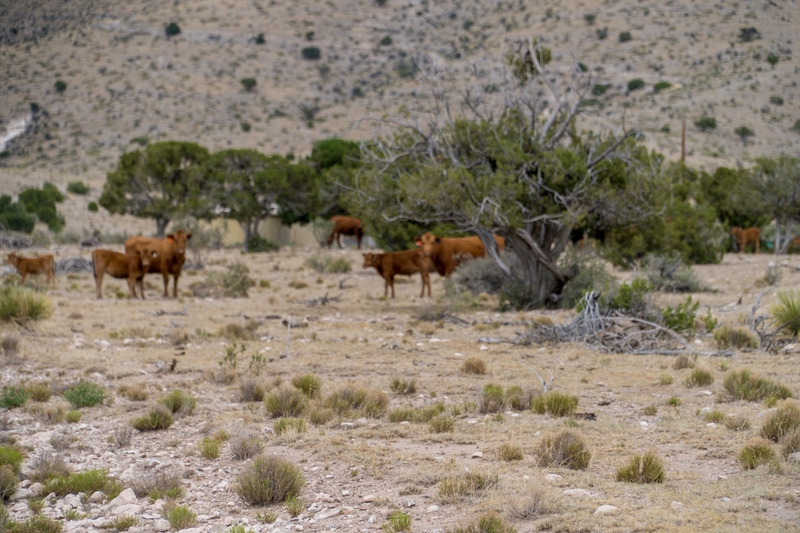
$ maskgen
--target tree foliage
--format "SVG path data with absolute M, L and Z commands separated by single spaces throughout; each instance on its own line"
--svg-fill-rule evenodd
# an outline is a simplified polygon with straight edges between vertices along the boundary
M 194 213 L 203 188 L 201 180 L 202 174 L 192 171 L 209 156 L 208 150 L 194 143 L 174 141 L 166 141 L 148 145 L 145 149 L 127 153 L 122 155 L 115 170 L 108 173 L 99 204 L 113 214 L 131 214 L 138 217 L 155 219 L 157 226 L 157 236 L 163 237 L 165 229 L 170 220 Z

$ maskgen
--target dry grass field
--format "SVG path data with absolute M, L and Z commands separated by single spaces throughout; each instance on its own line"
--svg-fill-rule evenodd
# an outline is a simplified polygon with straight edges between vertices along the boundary
M 412 517 L 411 531 L 450 531 L 491 510 L 520 531 L 796 531 L 800 515 L 799 464 L 782 459 L 778 444 L 771 444 L 779 460 L 747 471 L 737 459 L 743 447 L 755 438 L 774 410 L 762 402 L 722 401 L 724 377 L 747 368 L 800 393 L 797 350 L 792 345 L 776 354 L 739 349 L 731 357 L 703 356 L 688 359 L 694 367 L 678 369 L 677 356 L 605 354 L 578 344 L 525 346 L 491 340 L 512 340 L 535 321 L 564 321 L 571 312 L 498 313 L 495 299 L 486 295 L 445 300 L 442 278 L 433 278 L 434 301 L 454 315 L 433 322 L 415 319 L 432 305 L 418 298 L 418 279 L 397 283 L 397 298 L 383 300 L 383 281 L 373 270 L 363 271 L 359 252 L 288 248 L 275 253 L 244 255 L 229 251 L 211 253 L 207 271 L 187 271 L 181 278 L 179 300 L 160 299 L 160 278 L 147 276 L 147 301 L 129 300 L 123 280 L 105 280 L 105 299 L 96 301 L 91 273 L 59 276 L 57 289 L 47 292 L 56 307 L 52 317 L 27 328 L 3 326 L 2 336 L 19 338 L 19 355 L 4 358 L 2 385 L 45 383 L 57 394 L 82 379 L 107 387 L 111 397 L 101 406 L 81 408 L 79 423 L 64 421 L 64 412 L 73 409 L 60 394 L 1 413 L 4 439 L 15 440 L 26 454 L 21 478 L 30 479 L 35 461 L 56 454 L 75 472 L 104 467 L 127 487 L 162 472 L 177 476 L 184 491 L 177 501 L 197 514 L 197 531 L 225 531 L 237 523 L 255 531 L 379 531 L 399 509 Z M 762 279 L 772 256 L 727 255 L 720 265 L 694 267 L 700 279 L 715 290 L 692 295 L 722 324 L 743 325 L 764 285 Z M 264 451 L 297 464 L 305 480 L 293 517 L 284 505 L 248 506 L 235 492 L 237 477 L 249 464 L 238 458 L 245 434 L 264 444 Z M 532 370 L 553 381 L 548 390 L 577 396 L 577 413 L 595 413 L 596 420 L 554 416 L 492 404 L 483 393 L 486 386 L 519 387 L 519 396 L 541 393 L 542 385 Z M 85 500 L 45 500 L 43 515 L 65 519 L 65 531 L 99 531 L 120 517 L 101 495 Z M 292 381 L 312 373 L 322 386 L 300 415 L 287 422 L 269 415 L 264 401 L 242 401 L 260 387 L 268 397 L 293 390 Z M 188 288 L 212 271 L 224 272 L 237 261 L 246 264 L 255 283 L 247 298 L 198 298 Z M 174 389 L 193 395 L 198 404 L 166 430 L 142 432 L 126 429 Z M 542 443 L 566 428 L 582 438 L 591 457 L 585 470 L 542 465 Z M 664 483 L 641 484 L 615 481 L 616 472 L 634 456 L 652 452 L 664 462 Z M 131 531 L 160 531 L 171 526 L 162 519 L 164 500 L 143 496 L 126 509 L 138 519 Z M 375 402 L 371 410 L 336 411 L 325 399 L 364 389 Z M 346 259 L 354 267 L 350 273 L 320 274 L 309 266 L 309 258 Z M 26 486 L 6 505 L 15 520 L 31 517 L 31 485 Z M 789 255 L 776 289 L 794 289 L 800 280 L 798 258 Z M 695 369 L 707 369 L 714 382 L 696 388 L 684 384 Z M 693 341 L 700 352 L 716 350 L 710 335 L 700 335 Z M 750 428 L 736 431 L 725 426 L 734 417 L 746 418 Z M 658 294 L 662 306 L 686 297 Z M 78 255 L 77 249 L 60 248 L 59 257 Z M 333 300 L 322 306 L 308 303 L 326 295 Z M 595 511 L 604 504 L 617 508 L 606 515 Z M 219 441 L 218 458 L 205 447 Z M 775 290 L 762 300 L 767 305 L 775 301 Z M 290 335 L 282 320 L 295 324 Z

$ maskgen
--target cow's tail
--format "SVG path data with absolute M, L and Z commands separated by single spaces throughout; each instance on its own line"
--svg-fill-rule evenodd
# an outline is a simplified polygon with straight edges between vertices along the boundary
M 95 280 L 97 279 L 97 275 L 96 262 L 95 255 L 96 254 L 92 253 L 92 267 L 93 275 Z

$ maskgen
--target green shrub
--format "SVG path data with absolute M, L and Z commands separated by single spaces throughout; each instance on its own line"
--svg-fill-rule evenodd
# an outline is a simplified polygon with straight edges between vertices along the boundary
M 24 386 L 30 397 L 30 398 L 37 402 L 47 402 L 52 395 L 52 391 L 47 383 L 39 382 Z
M 524 457 L 522 449 L 516 446 L 507 443 L 501 445 L 498 450 L 498 457 L 503 461 L 511 462 L 512 461 L 521 461 Z
M 255 44 L 260 45 L 262 45 L 266 43 L 265 38 L 263 33 L 259 33 L 255 39 Z
M 738 458 L 740 462 L 745 470 L 752 470 L 763 464 L 770 464 L 776 460 L 776 456 L 771 444 L 768 440 L 760 439 L 752 439 L 741 451 Z
M 180 416 L 187 416 L 192 414 L 198 401 L 192 395 L 179 390 L 174 390 L 166 396 L 162 398 L 159 402 L 163 405 L 173 414 Z
M 725 413 L 717 409 L 712 410 L 714 411 L 706 412 L 704 416 L 705 421 L 711 423 L 720 424 L 726 421 L 727 417 Z
M 321 389 L 321 382 L 319 378 L 312 374 L 307 374 L 292 379 L 292 385 L 303 393 L 307 398 L 312 399 L 318 397 Z
M 515 526 L 507 523 L 493 510 L 478 517 L 475 521 L 465 525 L 459 525 L 452 529 L 447 529 L 445 533 L 517 533 L 519 529 Z
M 411 530 L 412 520 L 411 515 L 399 510 L 394 510 L 389 516 L 386 522 L 382 526 L 382 530 L 386 533 L 397 533 Z
M 11 498 L 16 492 L 19 484 L 18 475 L 10 465 L 0 465 L 0 506 L 2 502 Z M 2 523 L 0 523 L 0 527 L 2 527 Z
M 24 454 L 18 449 L 12 446 L 0 446 L 0 465 L 6 465 L 11 467 L 15 474 L 19 474 L 21 469 L 22 462 L 24 458 Z
M 754 334 L 747 328 L 743 327 L 737 327 L 725 325 L 714 330 L 713 335 L 716 344 L 719 349 L 736 348 L 736 349 L 747 348 L 758 348 L 759 344 L 758 340 Z
M 23 522 L 7 522 L 5 529 L 5 533 L 61 533 L 63 527 L 62 522 L 51 519 L 42 515 L 36 515 Z
M 155 431 L 169 428 L 173 424 L 174 420 L 172 414 L 164 407 L 160 405 L 157 405 L 150 410 L 147 414 L 134 420 L 132 425 L 137 430 L 142 432 L 147 431 Z
M 494 486 L 498 483 L 499 478 L 496 473 L 488 473 L 477 471 L 467 471 L 456 475 L 443 478 L 439 484 L 438 494 L 441 500 L 446 503 L 457 502 L 468 496 L 472 496 L 488 489 Z
M 47 494 L 54 492 L 57 496 L 61 496 L 65 494 L 78 494 L 82 493 L 91 494 L 97 491 L 105 493 L 109 499 L 115 498 L 122 490 L 122 484 L 118 481 L 109 477 L 107 469 L 96 469 L 67 475 L 54 477 L 44 483 L 43 493 Z
M 71 410 L 66 412 L 64 416 L 67 423 L 77 423 L 81 421 L 82 416 L 80 411 L 76 410 Z
M 742 125 L 736 128 L 734 132 L 740 139 L 745 144 L 749 138 L 755 136 L 755 132 L 747 126 Z
M 29 394 L 25 387 L 21 386 L 4 386 L 0 395 L 0 408 L 9 409 L 23 406 L 29 398 Z
M 408 395 L 416 393 L 417 389 L 416 382 L 414 379 L 407 381 L 401 378 L 394 378 L 390 385 L 390 390 L 396 394 L 401 395 Z
M 531 403 L 531 409 L 538 414 L 550 414 L 551 416 L 558 417 L 570 416 L 576 410 L 579 399 L 577 396 L 573 396 L 555 391 L 551 391 L 544 394 L 534 397 Z
M 273 425 L 273 429 L 276 435 L 280 435 L 289 431 L 292 430 L 298 433 L 303 433 L 307 431 L 305 420 L 302 418 L 279 418 Z
M 793 132 L 800 133 L 800 119 L 797 119 L 794 123 L 792 127 L 790 128 Z
M 66 90 L 67 86 L 66 82 L 62 80 L 58 80 L 54 83 L 54 87 L 57 93 L 62 93 Z
M 596 31 L 596 33 L 598 40 L 604 40 L 606 39 L 608 35 L 608 31 L 607 27 L 602 29 L 598 28 Z
M 88 211 L 93 212 L 98 212 L 99 208 L 97 203 L 94 201 L 92 201 L 88 203 L 87 207 Z
M 230 446 L 231 452 L 234 458 L 238 460 L 245 460 L 256 456 L 263 451 L 264 446 L 264 442 L 259 434 L 250 432 L 245 432 L 232 439 Z
M 0 286 L 0 321 L 13 323 L 24 326 L 30 322 L 48 318 L 52 315 L 54 308 L 51 300 L 47 295 L 30 288 L 13 285 Z
M 80 181 L 73 181 L 68 183 L 67 187 L 67 191 L 70 193 L 80 195 L 85 195 L 89 193 L 89 188 L 84 182 L 79 180 Z
M 785 328 L 793 335 L 797 335 L 800 330 L 800 292 L 794 291 L 791 293 L 781 291 L 778 295 L 779 302 L 770 307 L 770 313 L 778 324 L 780 328 Z
M 694 124 L 700 131 L 705 132 L 711 130 L 716 129 L 717 125 L 716 118 L 707 116 L 703 116 L 695 119 Z
M 153 502 L 159 499 L 176 499 L 183 495 L 181 474 L 162 470 L 160 471 L 152 471 L 135 477 L 130 486 L 138 498 L 147 496 Z
M 388 36 L 383 37 L 379 42 L 380 45 L 387 46 L 392 44 L 392 40 L 391 36 L 387 35 Z
M 757 401 L 761 401 L 768 398 L 785 399 L 793 397 L 791 391 L 787 388 L 757 374 L 752 373 L 746 369 L 732 372 L 724 379 L 723 387 L 728 397 L 734 400 Z
M 620 467 L 616 473 L 616 480 L 621 482 L 638 483 L 662 483 L 665 479 L 665 472 L 663 463 L 659 457 L 651 452 L 649 452 L 642 456 L 634 456 L 627 466 Z
M 82 381 L 66 390 L 63 394 L 64 399 L 77 408 L 92 407 L 102 404 L 110 396 L 106 388 L 101 385 L 88 381 Z
M 619 35 L 619 42 L 622 43 L 631 41 L 632 39 L 630 32 L 621 32 Z
M 685 381 L 685 385 L 690 388 L 694 387 L 707 386 L 713 383 L 714 378 L 710 371 L 703 369 L 699 368 L 695 368 L 692 373 Z
M 611 300 L 608 305 L 609 309 L 625 311 L 628 315 L 640 317 L 646 317 L 649 313 L 649 305 L 647 296 L 652 289 L 651 285 L 646 279 L 636 277 L 631 282 L 621 284 L 617 293 Z
M 280 249 L 280 246 L 258 235 L 254 235 L 249 238 L 247 253 L 264 253 L 276 251 Z
M 450 433 L 454 431 L 455 427 L 455 420 L 453 417 L 445 415 L 439 415 L 431 419 L 428 424 L 429 432 L 432 433 Z
M 301 514 L 305 508 L 305 502 L 301 499 L 294 497 L 289 497 L 285 499 L 284 505 L 287 511 L 292 518 L 294 518 Z
M 263 506 L 284 501 L 288 498 L 296 498 L 304 485 L 305 481 L 299 468 L 290 462 L 272 455 L 258 456 L 251 464 L 243 468 L 236 481 L 234 489 L 239 496 L 249 504 Z
M 504 406 L 504 395 L 502 386 L 490 383 L 484 386 L 481 399 L 480 408 L 480 413 L 495 413 L 501 411 Z
M 780 403 L 775 411 L 769 419 L 765 422 L 760 431 L 760 436 L 776 442 L 780 440 L 783 436 L 794 432 L 800 425 L 800 408 L 795 402 L 788 400 Z
M 304 59 L 311 60 L 317 60 L 321 58 L 321 52 L 319 48 L 315 46 L 311 46 L 309 47 L 305 47 L 301 50 L 301 54 Z
M 464 362 L 461 368 L 461 371 L 466 374 L 470 374 L 481 375 L 486 372 L 486 366 L 485 362 L 481 359 L 473 356 L 474 357 L 468 357 Z
M 633 79 L 628 82 L 627 86 L 628 92 L 633 92 L 633 91 L 642 89 L 645 87 L 645 83 L 643 80 L 639 79 Z
M 168 38 L 177 35 L 181 33 L 181 30 L 178 24 L 174 22 L 169 22 L 165 27 L 165 32 Z
M 688 332 L 693 334 L 695 329 L 695 322 L 696 314 L 700 304 L 699 300 L 692 302 L 692 298 L 690 295 L 685 302 L 677 304 L 675 308 L 668 306 L 662 309 L 661 313 L 665 326 L 677 332 Z
M 535 452 L 538 458 L 538 465 L 541 467 L 554 466 L 561 466 L 576 470 L 585 470 L 588 466 L 591 459 L 591 454 L 588 450 L 584 441 L 579 435 L 569 430 L 563 430 L 554 436 L 545 436 L 537 446 Z
M 298 417 L 302 415 L 307 404 L 308 398 L 302 391 L 292 386 L 284 384 L 277 389 L 267 394 L 264 399 L 265 408 L 268 414 L 273 418 L 282 417 Z
M 658 93 L 664 90 L 668 89 L 672 87 L 671 83 L 666 81 L 662 81 L 657 83 L 653 86 L 654 93 Z
M 116 517 L 110 521 L 109 526 L 111 530 L 117 532 L 126 531 L 139 523 L 139 519 L 131 516 L 124 516 L 120 517 Z
M 770 65 L 774 67 L 779 61 L 779 60 L 778 56 L 773 53 L 769 53 L 767 56 L 767 60 L 770 64 Z
M 592 94 L 595 96 L 600 96 L 604 94 L 610 86 L 608 85 L 601 84 L 597 84 L 593 86 L 592 90 Z
M 168 504 L 164 506 L 162 512 L 163 516 L 169 521 L 171 527 L 176 530 L 185 529 L 196 525 L 197 521 L 197 514 L 187 506 L 183 505 Z
M 257 83 L 256 79 L 252 78 L 244 78 L 240 80 L 244 90 L 250 92 L 256 87 Z
M 198 443 L 198 448 L 202 457 L 206 459 L 215 459 L 219 457 L 220 446 L 220 442 L 218 440 L 206 437 Z

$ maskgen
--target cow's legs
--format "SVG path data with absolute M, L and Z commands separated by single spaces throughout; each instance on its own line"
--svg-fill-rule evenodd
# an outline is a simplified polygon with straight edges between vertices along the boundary
M 328 247 L 330 248 L 334 239 L 335 231 L 332 231 L 328 238 L 327 243 Z
M 341 239 L 341 232 L 338 232 L 336 236 L 336 241 L 339 248 L 341 249 L 343 248 L 340 241 Z
M 145 300 L 144 290 L 143 283 L 143 275 L 142 277 L 137 279 L 135 284 L 139 287 L 139 291 L 141 299 Z
M 162 271 L 163 282 L 164 288 L 163 296 L 164 298 L 168 298 L 168 273 Z
M 132 299 L 136 299 L 137 298 L 135 288 L 136 283 L 136 279 L 129 276 L 126 280 L 127 283 L 129 287 L 129 291 Z
M 173 298 L 177 298 L 178 297 L 177 288 L 179 275 L 175 274 L 177 275 L 174 275 L 173 296 Z
M 102 270 L 100 271 L 95 271 L 96 291 L 97 299 L 102 299 L 102 286 L 103 272 Z

